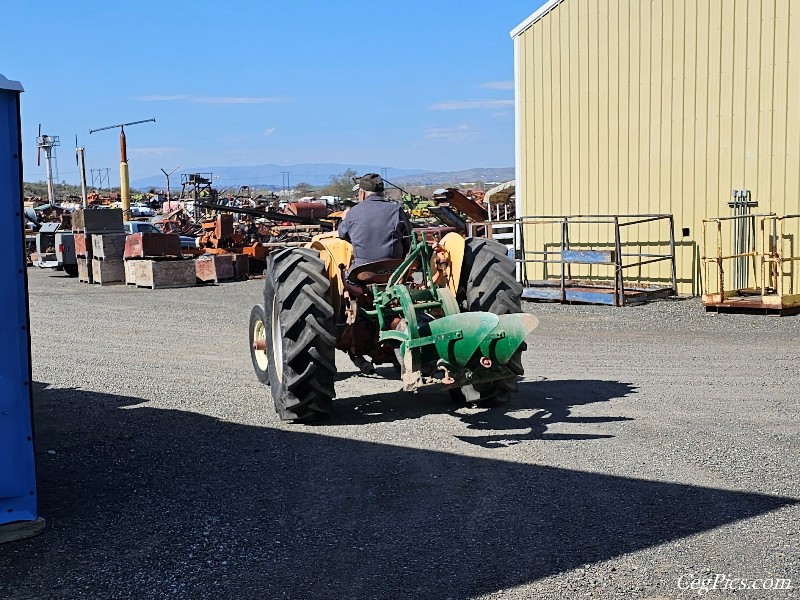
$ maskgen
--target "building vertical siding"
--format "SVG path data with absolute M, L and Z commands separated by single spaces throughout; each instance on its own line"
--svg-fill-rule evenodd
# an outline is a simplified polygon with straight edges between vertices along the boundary
M 518 134 L 517 185 L 521 215 L 673 213 L 675 217 L 679 288 L 684 293 L 700 291 L 698 260 L 702 218 L 732 214 L 727 204 L 732 189 L 749 189 L 758 204 L 757 212 L 800 213 L 800 0 L 562 0 L 515 36 Z M 663 242 L 663 232 L 648 227 L 639 231 L 643 243 Z M 642 272 L 659 280 L 663 266 Z M 580 235 L 587 239 L 600 233 L 587 230 Z

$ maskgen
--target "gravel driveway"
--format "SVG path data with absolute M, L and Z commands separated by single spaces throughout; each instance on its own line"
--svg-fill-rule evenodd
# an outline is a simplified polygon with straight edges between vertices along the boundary
M 378 599 L 547 598 L 800 598 L 800 449 L 799 400 L 800 317 L 705 314 L 696 299 L 666 301 L 630 308 L 525 304 L 542 322 L 528 340 L 524 381 L 509 407 L 491 410 L 459 408 L 442 392 L 403 394 L 397 380 L 359 374 L 342 353 L 331 422 L 306 426 L 279 422 L 265 388 L 253 376 L 246 340 L 249 311 L 261 296 L 261 280 L 156 292 L 122 286 L 94 287 L 48 270 L 29 269 L 40 513 L 48 524 L 38 538 L 0 546 L 0 598 Z M 740 580 L 790 578 L 794 589 L 777 591 L 687 589 L 721 573 L 718 586 L 741 587 Z

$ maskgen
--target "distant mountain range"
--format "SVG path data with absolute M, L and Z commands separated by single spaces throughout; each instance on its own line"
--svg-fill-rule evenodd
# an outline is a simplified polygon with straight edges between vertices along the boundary
M 450 186 L 463 187 L 482 183 L 489 184 L 503 183 L 515 179 L 515 171 L 513 167 L 506 168 L 476 168 L 451 172 L 426 172 L 402 177 L 391 181 L 400 185 Z
M 170 187 L 177 191 L 181 186 L 181 175 L 196 173 L 212 174 L 213 178 L 213 188 L 220 190 L 234 190 L 243 185 L 259 188 L 280 189 L 286 184 L 287 178 L 290 188 L 303 182 L 312 186 L 326 186 L 332 177 L 339 177 L 349 168 L 360 174 L 372 172 L 381 174 L 389 181 L 399 185 L 457 185 L 461 183 L 492 182 L 506 181 L 514 178 L 514 168 L 478 168 L 452 172 L 434 172 L 422 170 L 401 169 L 371 165 L 354 165 L 319 163 L 308 164 L 280 165 L 273 164 L 235 167 L 203 167 L 184 169 L 170 177 Z M 131 182 L 132 188 L 144 191 L 154 188 L 163 189 L 166 184 L 165 176 L 159 175 L 138 179 Z

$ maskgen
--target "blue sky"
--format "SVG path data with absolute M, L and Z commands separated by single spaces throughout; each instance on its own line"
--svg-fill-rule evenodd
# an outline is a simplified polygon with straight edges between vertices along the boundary
M 509 167 L 514 165 L 513 45 L 508 33 L 543 4 L 543 0 L 462 1 L 424 2 L 419 0 L 314 2 L 308 0 L 247 2 L 170 1 L 80 2 L 65 3 L 13 1 L 0 10 L 6 25 L 0 44 L 0 74 L 22 83 L 23 158 L 26 181 L 44 180 L 44 165 L 36 166 L 36 134 L 40 122 L 44 133 L 60 136 L 61 146 L 57 151 L 59 180 L 78 181 L 74 150 L 75 134 L 86 149 L 87 170 L 110 168 L 111 185 L 118 185 L 119 145 L 118 129 L 88 134 L 89 129 L 154 117 L 157 121 L 126 128 L 131 180 L 189 167 L 311 163 L 368 164 L 399 168 L 447 171 L 478 167 Z

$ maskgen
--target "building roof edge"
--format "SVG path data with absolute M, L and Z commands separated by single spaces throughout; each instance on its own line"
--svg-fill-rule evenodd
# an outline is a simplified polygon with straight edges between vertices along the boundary
M 510 32 L 510 36 L 512 39 L 518 36 L 534 24 L 559 4 L 566 0 L 549 0 Z

